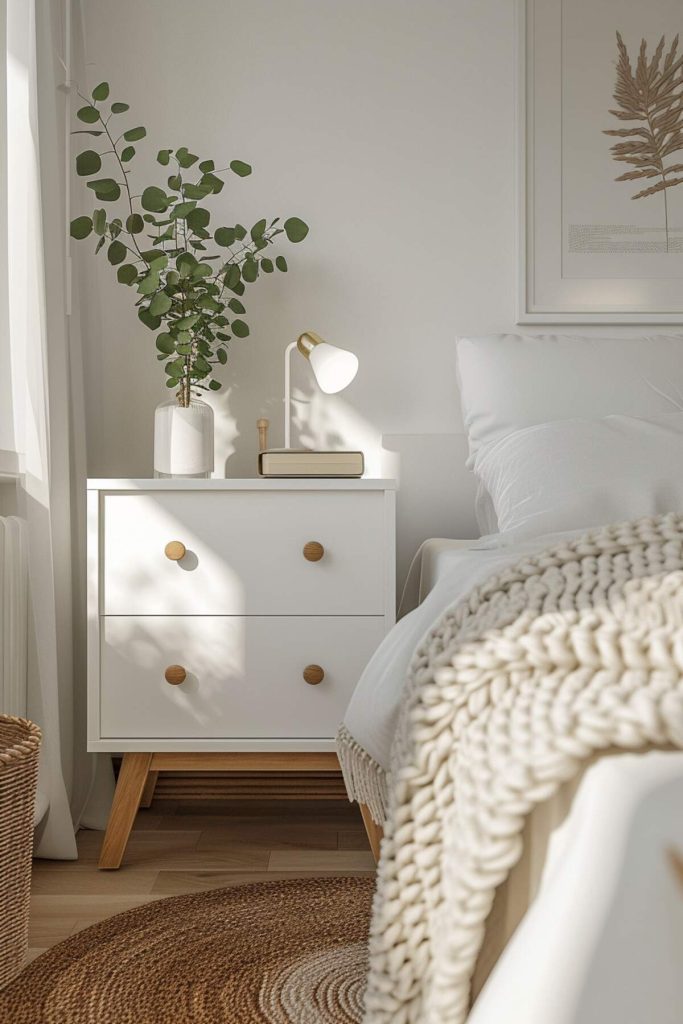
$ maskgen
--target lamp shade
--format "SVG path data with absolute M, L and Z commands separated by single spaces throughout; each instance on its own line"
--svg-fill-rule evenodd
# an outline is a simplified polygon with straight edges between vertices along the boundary
M 359 363 L 358 358 L 352 352 L 337 347 L 326 342 L 320 342 L 313 347 L 309 354 L 309 361 L 318 385 L 323 392 L 329 394 L 337 393 L 345 389 L 353 380 L 357 374 Z

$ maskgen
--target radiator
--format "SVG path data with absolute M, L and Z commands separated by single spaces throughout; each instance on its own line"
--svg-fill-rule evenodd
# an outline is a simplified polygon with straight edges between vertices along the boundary
M 28 635 L 27 536 L 25 521 L 15 516 L 0 517 L 0 712 L 13 715 L 26 716 L 27 708 L 27 657 Z

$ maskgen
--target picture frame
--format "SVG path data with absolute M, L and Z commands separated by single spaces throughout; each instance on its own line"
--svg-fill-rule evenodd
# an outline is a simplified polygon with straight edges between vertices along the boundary
M 625 51 L 636 76 L 641 40 L 646 42 L 645 60 L 653 61 L 664 36 L 658 63 L 662 71 L 674 44 L 676 23 L 683 33 L 683 19 L 672 0 L 653 0 L 646 10 L 622 0 L 570 0 L 517 0 L 517 141 L 518 251 L 517 324 L 683 324 L 683 183 L 663 187 L 633 204 L 630 198 L 659 179 L 645 178 L 643 182 L 616 179 L 620 174 L 641 172 L 621 150 L 615 155 L 611 148 L 630 140 L 614 133 L 635 123 L 628 110 L 621 110 L 613 97 L 620 74 L 627 74 L 618 64 Z M 671 227 L 666 236 L 666 251 L 661 223 L 662 191 L 669 200 Z M 683 45 L 676 44 L 672 65 L 683 58 Z M 669 161 L 683 164 L 683 147 Z M 572 33 L 572 26 L 580 22 L 581 32 Z

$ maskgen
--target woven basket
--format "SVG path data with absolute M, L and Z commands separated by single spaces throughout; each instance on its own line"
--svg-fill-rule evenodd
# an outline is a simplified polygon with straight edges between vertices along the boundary
M 28 946 L 28 931 L 34 816 L 41 734 L 40 729 L 29 720 L 0 715 L 0 989 L 21 971 Z

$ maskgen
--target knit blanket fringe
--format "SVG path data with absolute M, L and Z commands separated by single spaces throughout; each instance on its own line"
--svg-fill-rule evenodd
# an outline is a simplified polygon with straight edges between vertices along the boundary
M 367 805 L 374 822 L 382 827 L 387 813 L 387 787 L 386 774 L 379 764 L 367 753 L 353 737 L 343 724 L 337 733 L 336 742 L 337 752 L 349 800 Z
M 363 1024 L 463 1024 L 468 1014 L 471 980 L 495 892 L 519 858 L 525 818 L 536 805 L 550 797 L 595 752 L 614 747 L 631 750 L 654 746 L 683 748 L 683 516 L 670 515 L 600 528 L 505 569 L 446 612 L 416 651 L 407 680 L 388 773 L 388 800 L 381 771 L 350 737 L 342 736 L 339 749 L 350 793 L 369 805 L 385 827 L 370 937 L 370 963 Z

